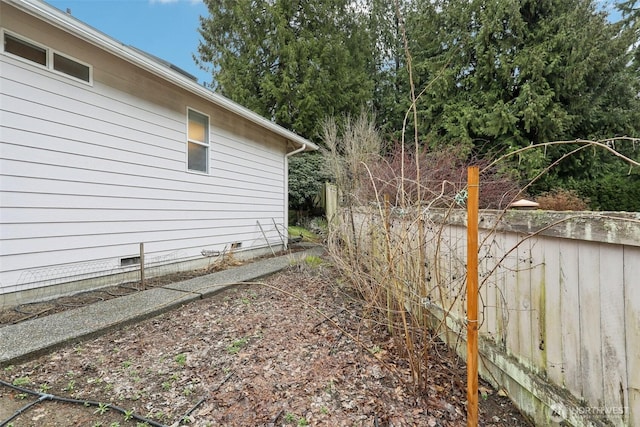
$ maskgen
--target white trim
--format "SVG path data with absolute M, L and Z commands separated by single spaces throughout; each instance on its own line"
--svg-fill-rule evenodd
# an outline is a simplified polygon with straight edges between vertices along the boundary
M 319 147 L 306 139 L 268 120 L 254 112 L 202 86 L 183 75 L 148 57 L 137 52 L 133 49 L 55 8 L 38 0 L 0 0 L 11 5 L 85 41 L 161 78 L 196 95 L 287 139 L 298 146 L 306 145 L 309 151 L 317 150 Z

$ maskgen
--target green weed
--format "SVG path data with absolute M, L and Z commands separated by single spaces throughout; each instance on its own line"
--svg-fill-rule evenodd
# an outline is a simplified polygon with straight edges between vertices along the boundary
M 75 388 L 75 380 L 70 380 L 67 384 L 63 389 L 63 391 L 68 392 L 72 392 Z
M 305 265 L 313 269 L 320 267 L 324 262 L 321 257 L 312 255 L 309 255 L 304 258 L 304 261 Z
M 175 356 L 174 360 L 179 366 L 184 367 L 186 363 L 186 354 L 182 353 L 183 354 L 177 354 L 179 355 Z
M 27 376 L 23 377 L 19 377 L 14 380 L 12 384 L 15 386 L 24 386 L 30 384 L 31 382 L 30 378 Z
M 98 414 L 103 415 L 107 412 L 109 411 L 110 405 L 110 404 L 101 403 L 100 402 L 98 407 L 94 412 L 94 414 Z
M 235 340 L 232 344 L 226 347 L 227 352 L 230 354 L 237 354 L 244 345 L 248 342 L 248 338 L 242 338 Z

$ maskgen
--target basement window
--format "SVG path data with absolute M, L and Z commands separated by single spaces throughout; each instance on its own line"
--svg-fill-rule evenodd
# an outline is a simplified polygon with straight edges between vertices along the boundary
M 3 42 L 3 52 L 7 53 L 43 67 L 90 84 L 92 80 L 92 67 L 61 53 L 36 43 L 18 35 L 2 30 Z

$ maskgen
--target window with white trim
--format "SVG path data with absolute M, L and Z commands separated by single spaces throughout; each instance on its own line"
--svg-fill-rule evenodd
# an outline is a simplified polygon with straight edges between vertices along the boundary
M 80 63 L 68 57 L 62 55 L 54 51 L 53 56 L 53 63 L 52 65 L 53 69 L 60 72 L 84 81 L 90 82 L 90 67 Z
M 88 83 L 92 83 L 92 67 L 69 56 L 58 52 L 13 33 L 3 30 L 3 52 L 7 53 L 65 75 Z
M 209 143 L 209 117 L 192 109 L 188 109 L 187 140 L 187 170 L 208 173 Z
M 5 32 L 4 35 L 4 51 L 44 66 L 46 67 L 48 63 L 48 56 L 47 49 L 31 43 L 14 36 Z

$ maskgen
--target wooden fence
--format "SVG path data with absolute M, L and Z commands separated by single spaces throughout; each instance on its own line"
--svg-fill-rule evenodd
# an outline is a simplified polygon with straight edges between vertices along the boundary
M 480 216 L 479 268 L 480 272 L 480 371 L 482 376 L 506 392 L 515 403 L 539 425 L 593 425 L 640 426 L 640 214 L 573 212 L 568 214 L 537 211 L 481 211 Z M 416 239 L 406 239 L 406 230 L 424 224 L 422 241 L 426 242 L 425 279 L 428 291 L 420 293 L 420 304 L 433 315 L 434 325 L 440 324 L 443 338 L 464 357 L 465 349 L 466 215 L 464 211 L 425 211 L 421 219 L 408 221 L 406 213 L 397 214 L 392 221 L 392 228 L 402 229 L 406 255 L 416 253 Z M 366 230 L 380 229 L 382 220 L 375 211 L 361 211 L 357 214 L 361 240 L 372 234 Z

